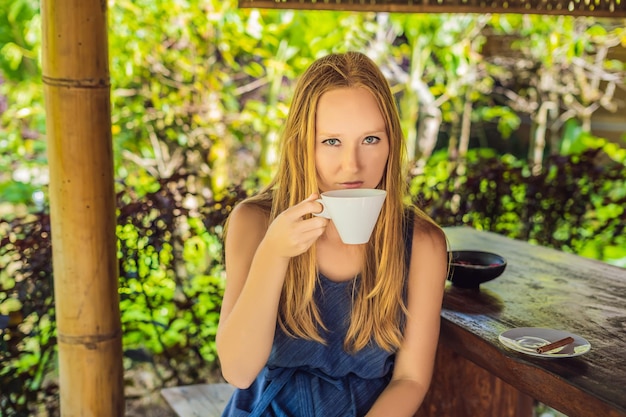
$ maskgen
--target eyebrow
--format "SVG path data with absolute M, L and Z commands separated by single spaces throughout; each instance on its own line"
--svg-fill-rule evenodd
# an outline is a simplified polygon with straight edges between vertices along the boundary
M 368 131 L 361 134 L 362 136 L 383 135 L 387 135 L 387 131 L 384 129 L 375 129 L 377 130 Z M 318 137 L 337 137 L 342 136 L 340 133 L 326 132 L 317 132 L 315 136 Z

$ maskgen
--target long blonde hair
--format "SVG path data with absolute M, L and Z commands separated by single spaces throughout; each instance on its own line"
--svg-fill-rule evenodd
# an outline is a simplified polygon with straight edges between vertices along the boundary
M 344 343 L 346 350 L 354 352 L 363 348 L 373 340 L 382 348 L 391 351 L 399 347 L 402 339 L 402 318 L 406 312 L 403 296 L 407 271 L 403 233 L 405 210 L 406 181 L 404 166 L 406 151 L 397 108 L 387 80 L 373 61 L 357 51 L 343 54 L 332 54 L 315 61 L 298 80 L 282 136 L 280 157 L 276 175 L 271 183 L 258 194 L 245 201 L 268 209 L 270 222 L 283 211 L 307 198 L 310 194 L 319 192 L 315 164 L 315 128 L 317 103 L 323 94 L 336 88 L 359 87 L 368 90 L 376 100 L 385 123 L 390 146 L 386 169 L 378 188 L 387 190 L 387 196 L 371 238 L 365 249 L 365 257 L 351 315 L 350 324 Z M 318 277 L 315 244 L 309 251 L 291 259 L 286 275 L 280 303 L 279 323 L 283 331 L 295 337 L 324 342 L 319 330 L 325 328 L 314 300 L 314 293 Z M 429 219 L 420 210 L 416 210 L 417 216 Z

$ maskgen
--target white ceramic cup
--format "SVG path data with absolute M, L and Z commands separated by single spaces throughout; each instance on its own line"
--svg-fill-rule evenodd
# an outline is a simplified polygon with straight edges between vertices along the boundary
M 346 189 L 325 192 L 321 194 L 321 198 L 317 200 L 324 208 L 323 212 L 314 214 L 314 215 L 327 218 L 332 220 L 343 242 L 347 244 L 362 244 L 368 242 L 379 215 L 387 193 L 385 190 L 375 189 Z

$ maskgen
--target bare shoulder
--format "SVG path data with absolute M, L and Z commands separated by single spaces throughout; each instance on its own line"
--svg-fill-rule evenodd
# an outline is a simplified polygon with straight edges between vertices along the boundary
M 264 237 L 268 227 L 269 219 L 269 214 L 267 210 L 256 204 L 245 201 L 235 206 L 228 219 L 225 231 L 225 256 L 227 275 L 230 277 L 235 276 L 239 276 L 243 279 L 247 274 L 247 270 L 243 271 L 238 271 L 243 267 L 248 268 L 250 263 L 259 244 Z
M 445 282 L 448 266 L 448 248 L 447 239 L 444 230 L 423 215 L 416 215 L 414 223 L 410 267 L 410 273 L 411 281 L 416 283 L 421 282 L 423 284 L 427 282 L 434 284 L 439 288 L 441 283 Z
M 229 227 L 233 227 L 233 224 L 240 226 L 253 226 L 258 227 L 263 225 L 266 229 L 269 222 L 269 212 L 264 208 L 256 204 L 245 201 L 237 205 L 236 205 L 229 217 Z
M 235 206 L 228 219 L 225 231 L 225 247 L 227 264 L 233 254 L 237 254 L 237 259 L 247 253 L 252 256 L 258 245 L 265 235 L 269 222 L 269 212 L 262 207 L 254 203 L 244 201 Z
M 413 247 L 420 250 L 439 252 L 447 253 L 447 239 L 443 229 L 429 219 L 425 218 L 421 215 L 416 214 L 414 219 L 413 238 Z

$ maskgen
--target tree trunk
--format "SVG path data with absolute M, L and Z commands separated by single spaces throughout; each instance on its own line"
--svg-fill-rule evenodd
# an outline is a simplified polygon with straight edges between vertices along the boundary
M 98 0 L 42 0 L 43 74 L 50 177 L 50 201 L 59 364 L 61 416 L 87 416 L 118 417 L 124 415 L 123 376 L 120 313 L 117 282 L 118 278 L 116 249 L 114 189 L 107 31 L 106 2 Z
M 531 159 L 532 173 L 535 175 L 539 175 L 542 170 L 543 159 L 546 143 L 546 132 L 548 124 L 548 119 L 549 117 L 548 112 L 556 108 L 556 104 L 551 101 L 544 101 L 541 105 L 537 113 L 534 118 L 536 126 L 533 136 L 533 145 L 531 149 L 532 155 Z
M 439 106 L 441 103 L 437 102 L 429 90 L 427 85 L 420 79 L 416 77 L 412 80 L 411 86 L 419 98 L 421 116 L 416 134 L 415 143 L 413 153 L 409 158 L 417 160 L 415 161 L 414 175 L 421 175 L 428 160 L 436 147 L 438 136 L 442 121 L 442 112 Z

